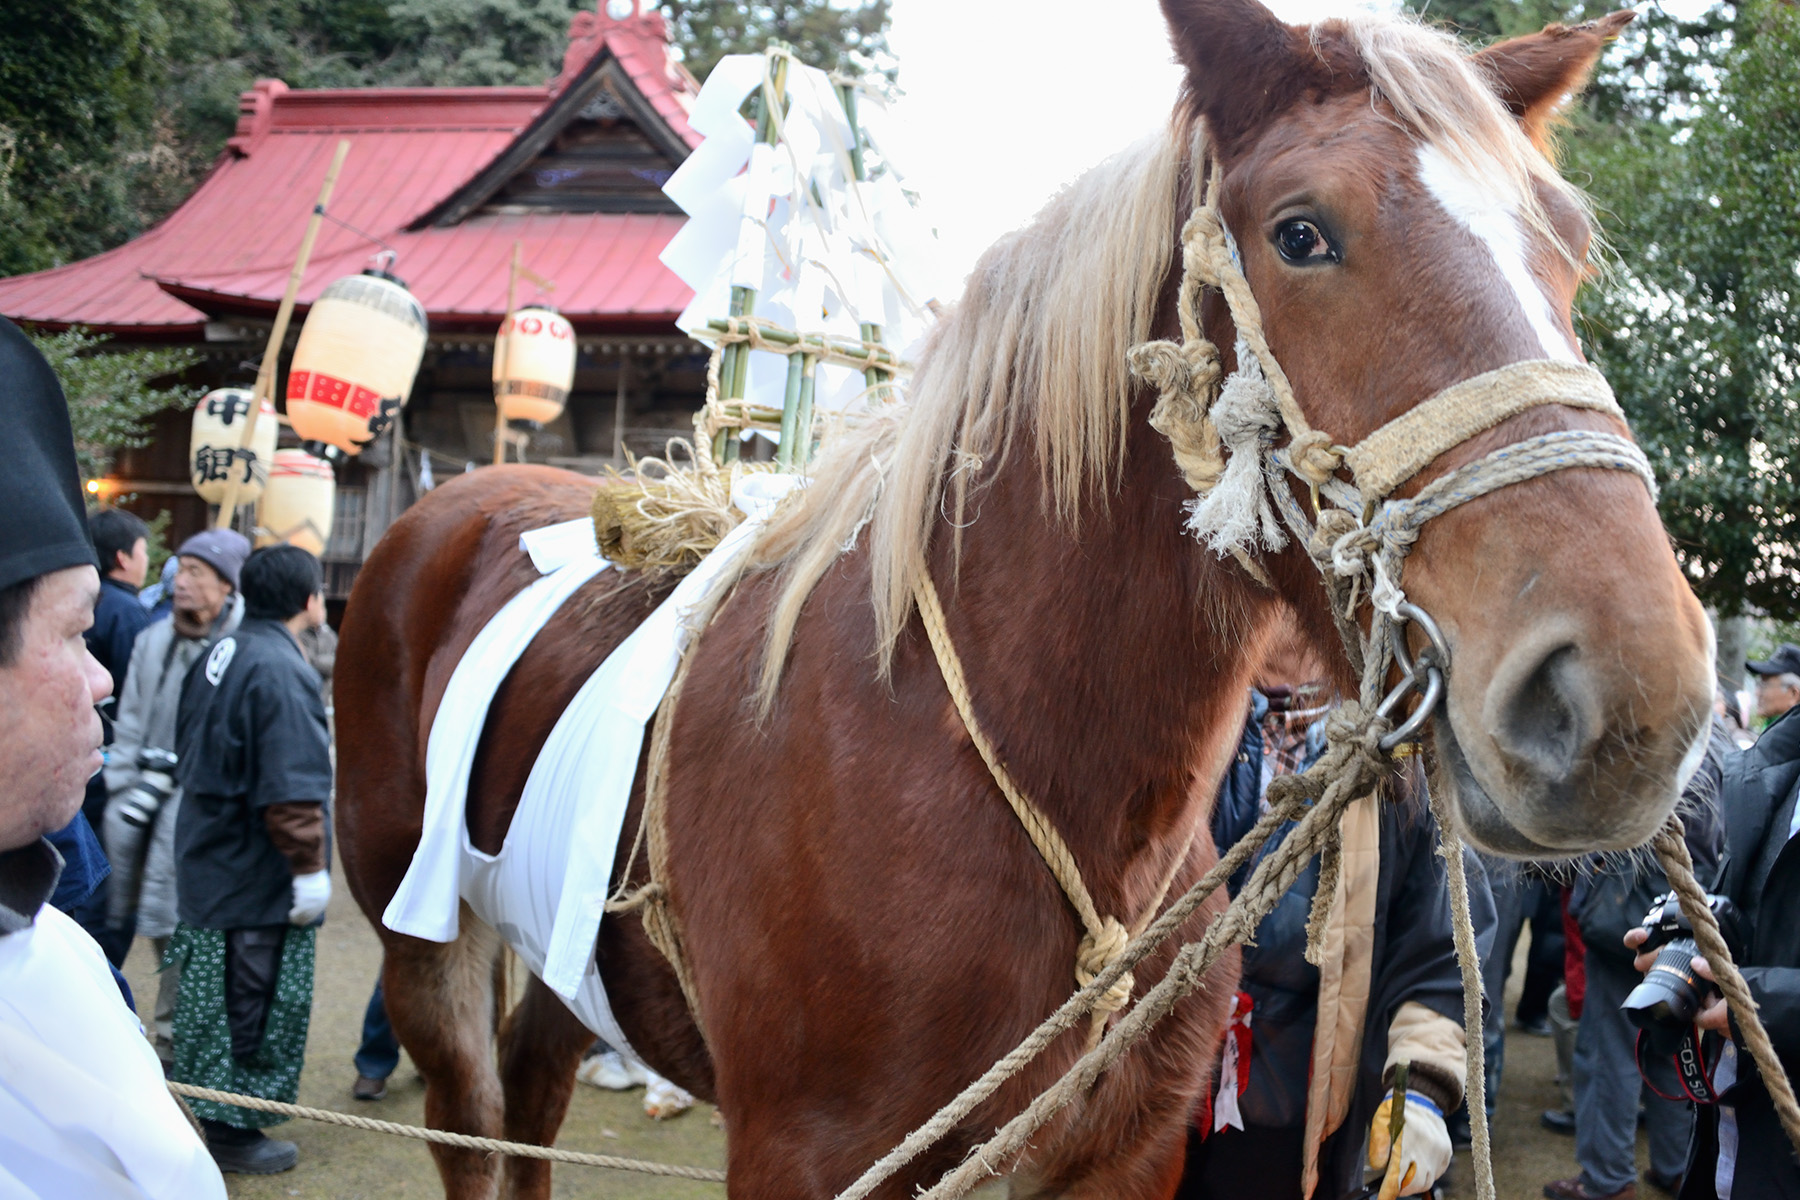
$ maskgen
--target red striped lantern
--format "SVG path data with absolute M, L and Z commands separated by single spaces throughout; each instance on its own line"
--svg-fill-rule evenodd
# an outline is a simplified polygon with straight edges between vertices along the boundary
M 387 429 L 406 403 L 424 352 L 428 322 L 423 308 L 399 280 L 384 272 L 370 271 L 333 281 L 310 308 L 291 363 L 286 392 L 289 421 L 301 440 L 330 444 L 353 456 Z
M 493 367 L 494 393 L 504 418 L 547 423 L 556 419 L 562 412 L 573 385 L 578 347 L 571 324 L 560 313 L 545 307 L 530 307 L 517 310 L 502 326 L 496 338 Z

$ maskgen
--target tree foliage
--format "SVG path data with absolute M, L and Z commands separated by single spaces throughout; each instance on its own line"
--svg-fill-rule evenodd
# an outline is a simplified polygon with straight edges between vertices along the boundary
M 870 0 L 851 8 L 817 0 L 770 0 L 751 4 L 720 3 L 716 0 L 665 0 L 661 7 L 672 23 L 674 41 L 684 51 L 684 63 L 702 80 L 723 55 L 760 51 L 773 39 L 789 44 L 802 62 L 825 69 L 861 73 L 883 71 L 891 80 L 896 72 L 886 38 L 891 0 Z
M 85 480 L 105 476 L 117 451 L 149 443 L 148 418 L 169 407 L 190 405 L 197 397 L 196 389 L 157 383 L 176 376 L 200 360 L 198 353 L 185 349 L 99 351 L 108 340 L 76 328 L 60 333 L 31 335 L 31 340 L 48 361 L 62 385 L 68 405 L 80 472 Z
M 1660 479 L 1660 512 L 1695 591 L 1723 617 L 1754 610 L 1786 619 L 1800 618 L 1800 393 L 1796 379 L 1796 293 L 1800 288 L 1800 137 L 1800 9 L 1782 0 L 1743 0 L 1682 19 L 1649 5 L 1606 56 L 1564 133 L 1566 173 L 1589 190 L 1608 250 L 1601 251 L 1603 269 L 1580 297 L 1578 322 L 1588 354 L 1607 374 Z M 1431 0 L 1426 15 L 1478 40 L 1515 36 L 1549 23 L 1594 17 L 1613 7 L 1579 0 Z
M 142 232 L 190 194 L 235 128 L 238 95 L 260 77 L 280 78 L 293 87 L 537 85 L 560 71 L 570 18 L 606 0 L 9 0 L 0 31 L 0 276 L 38 270 L 95 254 Z M 672 0 L 663 6 L 685 61 L 701 78 L 721 54 L 762 50 L 772 37 L 787 41 L 809 62 L 828 67 L 892 67 L 885 42 L 889 0 L 791 0 L 745 6 L 726 0 Z
M 1587 348 L 1612 382 L 1662 485 L 1661 512 L 1697 594 L 1725 616 L 1753 609 L 1784 618 L 1800 617 L 1800 458 L 1800 365 L 1795 358 L 1800 246 L 1800 83 L 1791 66 L 1800 59 L 1800 11 L 1780 0 L 1751 0 L 1732 19 L 1708 87 L 1702 79 L 1691 104 L 1671 103 L 1655 113 L 1597 129 L 1578 144 L 1570 162 L 1585 172 L 1618 262 L 1580 302 Z

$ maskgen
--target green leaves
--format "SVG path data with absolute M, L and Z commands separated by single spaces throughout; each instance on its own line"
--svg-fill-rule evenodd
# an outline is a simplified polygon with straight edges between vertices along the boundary
M 70 414 L 80 471 L 85 480 L 106 475 L 115 452 L 149 443 L 148 418 L 168 407 L 187 406 L 199 397 L 197 389 L 174 386 L 156 386 L 156 381 L 175 377 L 200 360 L 199 353 L 186 349 L 97 352 L 109 340 L 76 328 L 59 334 L 31 335 L 31 340 L 45 356 L 63 386 Z
M 1726 617 L 1752 608 L 1786 620 L 1800 615 L 1800 488 L 1795 469 L 1800 444 L 1795 263 L 1800 261 L 1800 89 L 1791 68 L 1800 58 L 1800 12 L 1779 0 L 1756 0 L 1731 15 L 1718 8 L 1674 38 L 1666 61 L 1627 56 L 1640 88 L 1619 90 L 1625 102 L 1591 109 L 1575 134 L 1569 164 L 1578 179 L 1585 174 L 1618 263 L 1580 300 L 1581 323 L 1588 351 L 1611 381 L 1662 481 L 1661 513 L 1697 594 Z
M 6 21 L 0 22 L 0 276 L 40 270 L 99 253 L 142 232 L 185 199 L 213 162 L 236 125 L 238 95 L 260 77 L 280 78 L 293 87 L 540 85 L 559 71 L 573 14 L 595 10 L 602 0 L 8 0 Z M 895 71 L 886 43 L 889 0 L 792 0 L 746 5 L 720 0 L 672 0 L 663 7 L 689 68 L 702 78 L 723 53 L 761 52 L 770 39 L 785 40 L 814 65 Z
M 772 39 L 790 44 L 801 61 L 828 71 L 843 70 L 852 73 L 881 72 L 892 81 L 898 73 L 886 40 L 891 0 L 874 0 L 850 6 L 823 0 L 773 0 L 753 4 L 722 3 L 718 0 L 668 0 L 660 6 L 672 23 L 674 41 L 684 50 L 684 64 L 702 81 L 721 57 L 736 53 L 760 53 Z

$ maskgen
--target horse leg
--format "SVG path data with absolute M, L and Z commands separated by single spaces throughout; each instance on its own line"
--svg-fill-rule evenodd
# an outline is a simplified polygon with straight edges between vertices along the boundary
M 502 1137 L 502 1094 L 492 1055 L 492 966 L 500 945 L 497 935 L 463 907 L 459 936 L 454 942 L 442 944 L 396 935 L 384 937 L 383 987 L 388 1014 L 398 1039 L 405 1046 L 426 1083 L 425 1118 L 429 1127 L 475 1136 Z M 496 1193 L 499 1163 L 493 1155 L 434 1144 L 430 1147 L 445 1189 L 446 1200 L 490 1200 Z
M 523 998 L 507 1017 L 500 1032 L 499 1067 L 505 1102 L 505 1135 L 508 1140 L 548 1146 L 553 1145 L 575 1087 L 575 1073 L 584 1051 L 595 1038 L 545 984 L 534 976 L 527 979 Z M 551 1193 L 552 1164 L 541 1159 L 507 1158 L 504 1194 L 510 1200 L 547 1200 Z

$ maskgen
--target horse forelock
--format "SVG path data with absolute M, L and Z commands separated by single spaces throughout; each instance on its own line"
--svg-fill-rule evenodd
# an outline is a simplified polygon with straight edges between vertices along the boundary
M 1555 229 L 1542 198 L 1543 190 L 1558 193 L 1572 202 L 1585 217 L 1592 216 L 1585 196 L 1561 177 L 1551 157 L 1553 143 L 1540 149 L 1502 103 L 1481 63 L 1454 35 L 1402 14 L 1362 13 L 1317 24 L 1311 29 L 1314 49 L 1323 55 L 1332 42 L 1341 42 L 1359 61 L 1368 83 L 1371 103 L 1383 104 L 1426 151 L 1435 152 L 1469 178 L 1478 179 L 1554 252 L 1572 260 L 1583 248 L 1569 246 Z

